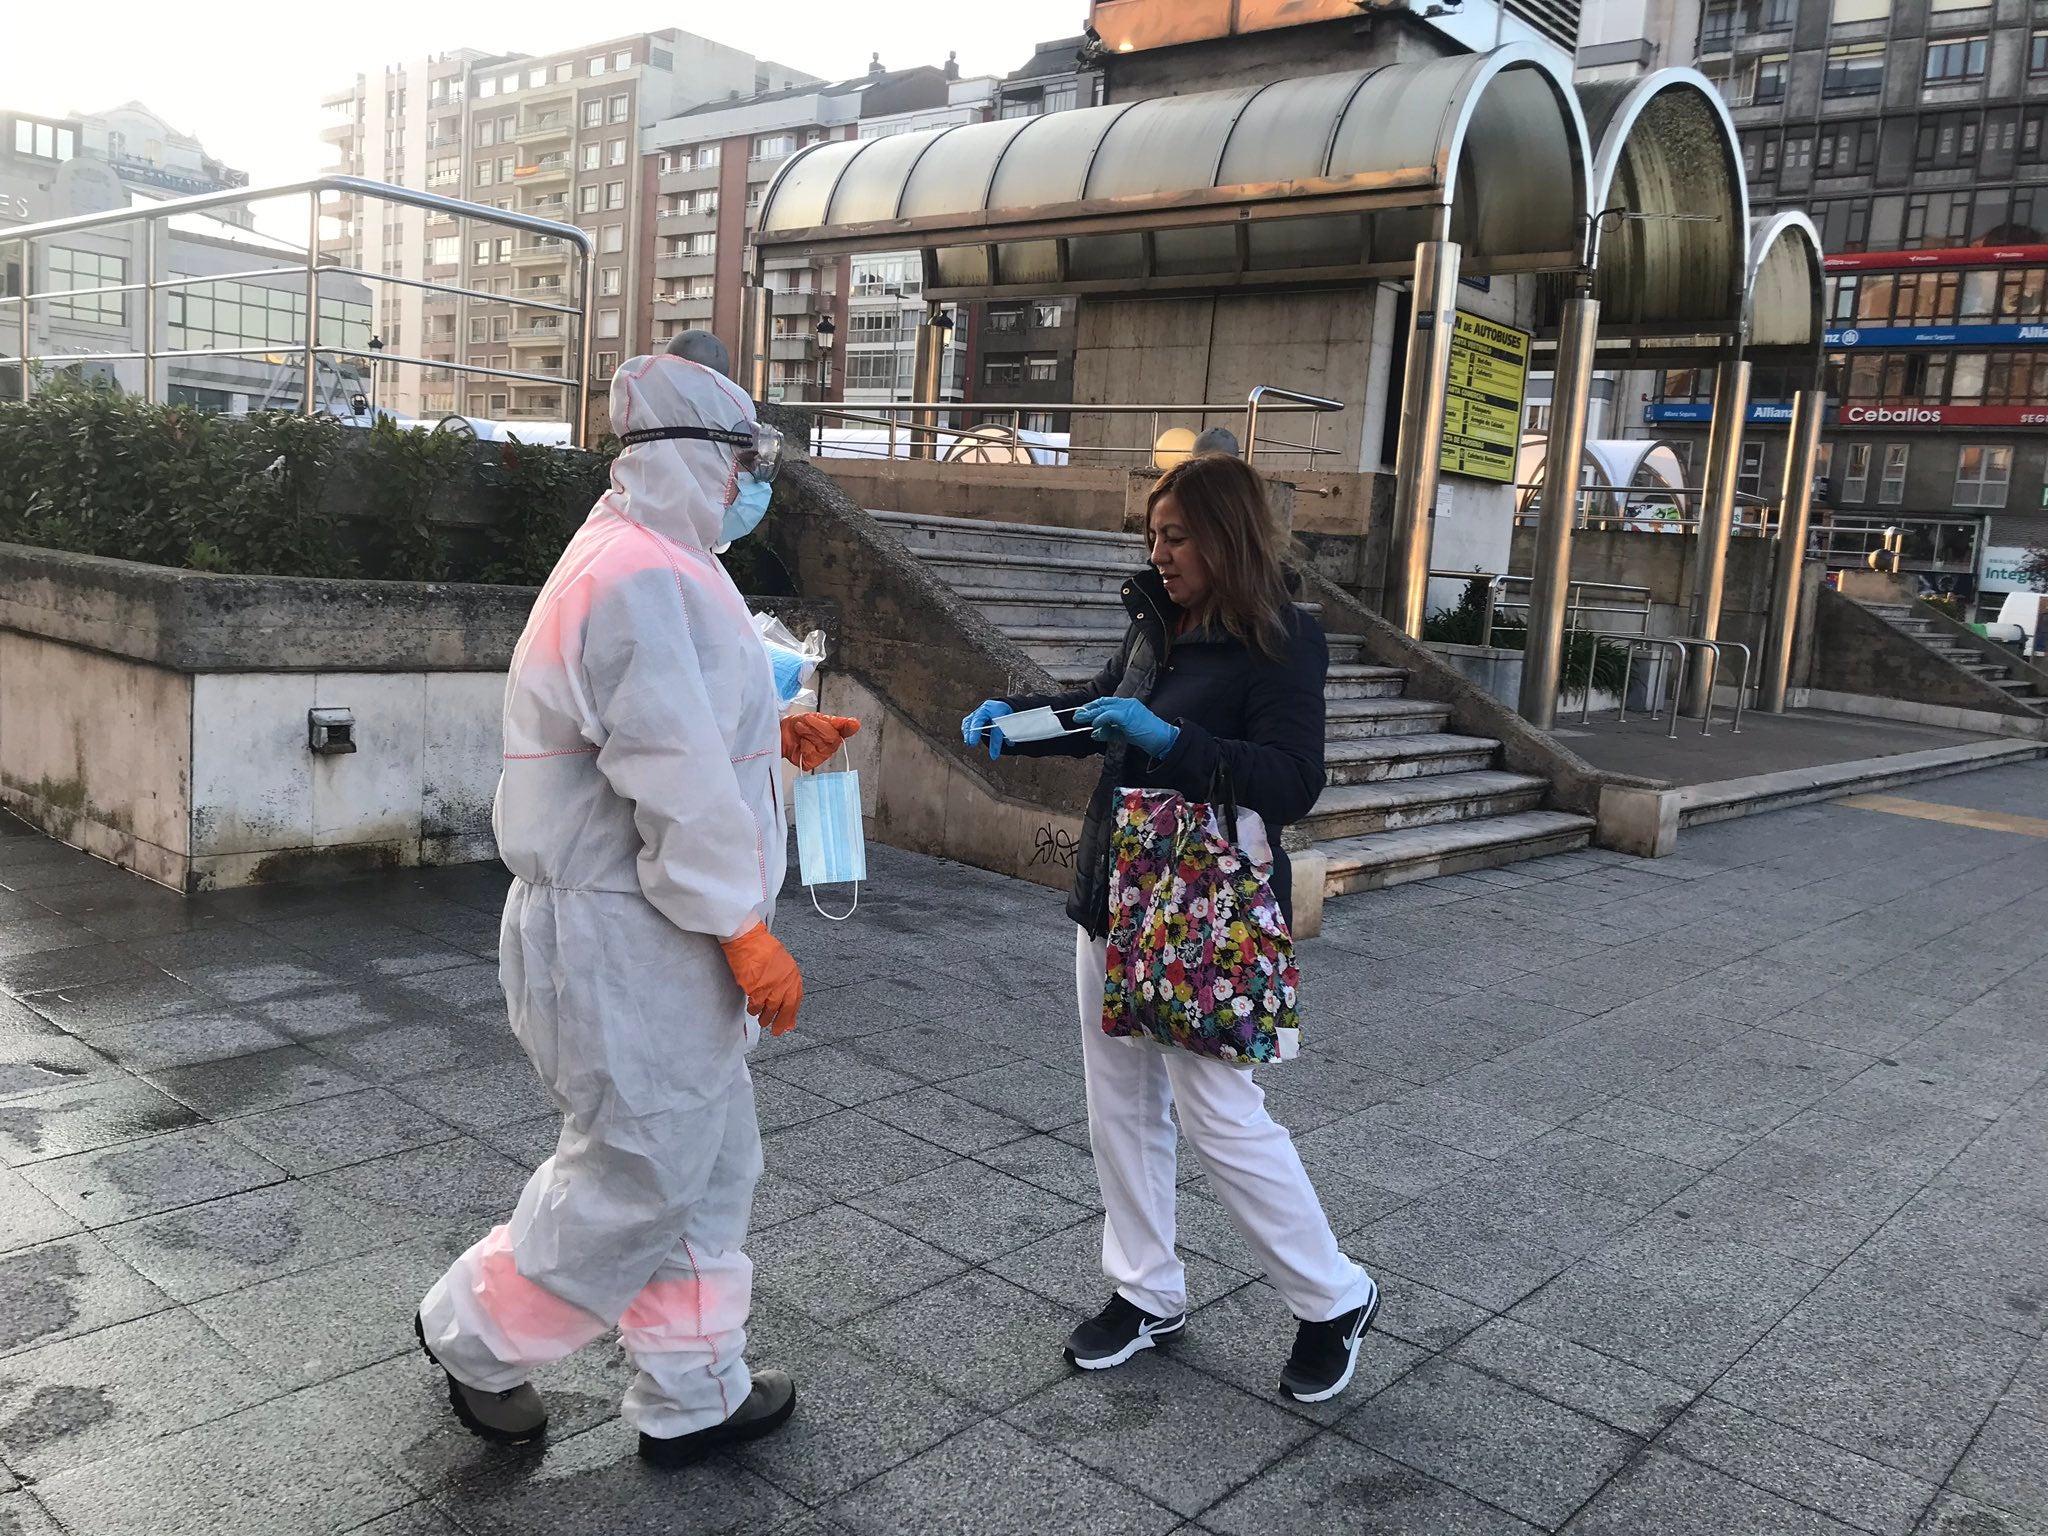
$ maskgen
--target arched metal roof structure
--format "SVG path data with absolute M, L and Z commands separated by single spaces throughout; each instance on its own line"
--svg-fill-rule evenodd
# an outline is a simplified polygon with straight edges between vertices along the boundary
M 1597 146 L 1588 206 L 1595 217 L 1612 212 L 1600 231 L 1594 293 L 1602 304 L 1601 331 L 1612 336 L 1728 331 L 1740 310 L 1748 255 L 1747 189 L 1735 128 L 1719 92 L 1697 70 L 1668 68 L 1634 81 L 1582 86 L 1578 93 Z
M 1774 353 L 1817 362 L 1824 340 L 1825 274 L 1818 231 L 1806 214 L 1789 210 L 1754 220 L 1749 245 L 1743 319 L 1750 354 L 1768 362 Z
M 1189 290 L 1342 282 L 1408 273 L 1417 241 L 1434 235 L 1438 209 L 1449 209 L 1449 236 L 1463 247 L 1463 271 L 1471 276 L 1568 267 L 1578 261 L 1591 162 L 1584 122 L 1568 81 L 1535 49 L 1514 48 L 1275 82 L 1262 87 L 1162 98 L 859 141 L 825 141 L 789 161 L 765 193 L 755 238 L 757 257 L 916 247 L 927 250 L 927 295 L 940 300 L 1011 292 Z

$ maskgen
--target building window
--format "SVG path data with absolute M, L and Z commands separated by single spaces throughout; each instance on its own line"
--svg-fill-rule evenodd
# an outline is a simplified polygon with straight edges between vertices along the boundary
M 716 167 L 720 164 L 722 146 L 718 144 L 707 144 L 696 147 L 694 158 L 694 167 L 699 170 Z
M 1967 241 L 1973 197 L 1968 191 L 1913 194 L 1907 198 L 1902 240 L 1904 248 L 1944 248 L 1963 244 Z
M 1895 505 L 1903 503 L 1909 448 L 1907 444 L 1886 444 L 1878 498 L 1880 504 Z
M 604 56 L 594 56 L 589 59 L 587 65 L 587 74 L 592 77 L 602 77 L 606 71 L 606 60 Z
M 627 121 L 630 115 L 630 95 L 621 92 L 608 98 L 608 120 L 612 123 L 621 123 Z
M 1809 206 L 1809 213 L 1822 234 L 1823 249 L 1832 252 L 1853 252 L 1867 249 L 1872 199 L 1865 196 L 1817 200 Z
M 492 258 L 492 243 L 489 238 L 475 240 L 473 244 L 472 257 L 474 264 L 482 266 L 491 264 Z
M 717 238 L 715 232 L 706 232 L 690 236 L 684 244 L 684 254 L 691 257 L 704 257 L 715 256 L 717 247 Z
M 622 290 L 622 269 L 616 266 L 601 268 L 599 292 L 603 295 L 610 296 L 618 295 Z
M 609 141 L 607 145 L 607 163 L 612 166 L 623 166 L 626 162 L 626 140 L 622 138 L 616 138 Z
M 1840 498 L 1846 502 L 1862 502 L 1867 498 L 1871 451 L 1871 444 L 1860 442 L 1848 445 Z
M 1749 73 L 1746 100 L 1739 100 L 1737 104 L 1767 104 L 1783 101 L 1790 54 L 1779 52 L 1760 56 L 1753 64 Z
M 490 160 L 481 159 L 476 162 L 474 169 L 474 185 L 480 189 L 494 185 L 494 165 Z
M 1021 360 L 990 358 L 984 362 L 984 385 L 993 387 L 1022 385 L 1023 380 L 1023 365 Z
M 1057 302 L 1039 303 L 1034 306 L 1034 326 L 1041 330 L 1062 328 L 1064 321 L 1064 306 Z
M 600 248 L 603 253 L 617 253 L 623 250 L 623 226 L 619 224 L 610 224 L 603 227 L 600 240 Z
M 1816 169 L 1819 175 L 1867 174 L 1875 169 L 1880 129 L 1874 121 L 1823 131 L 1817 146 Z
M 617 370 L 619 363 L 619 355 L 615 350 L 595 353 L 594 370 L 594 377 L 598 379 L 607 379 Z
M 1955 507 L 1998 508 L 2006 506 L 2011 472 L 2012 448 L 2003 446 L 1964 445 L 1959 449 L 1954 498 Z
M 555 83 L 564 83 L 573 80 L 574 67 L 572 62 L 565 61 L 556 63 L 552 70 L 552 78 Z
M 439 266 L 456 265 L 460 259 L 460 242 L 458 236 L 435 237 L 430 240 L 428 258 L 429 264 Z
M 1833 0 L 1831 11 L 1831 25 L 1844 25 L 1863 22 L 1886 20 L 1891 10 L 1890 0 Z
M 621 311 L 616 308 L 609 308 L 598 311 L 596 335 L 601 338 L 615 338 L 620 335 L 621 319 Z
M 625 199 L 623 180 L 604 183 L 604 209 L 615 210 L 623 208 Z
M 1737 479 L 1737 489 L 1739 493 L 1755 496 L 1760 495 L 1764 465 L 1765 445 L 1761 442 L 1744 442 L 1741 447 L 1740 460 Z
M 478 148 L 487 148 L 495 145 L 495 127 L 492 120 L 480 117 L 475 124 L 475 143 Z
M 582 124 L 584 128 L 593 128 L 602 126 L 604 109 L 602 99 L 593 98 L 582 103 Z
M 602 146 L 594 141 L 582 146 L 581 155 L 581 166 L 584 171 L 598 170 L 601 166 Z
M 794 135 L 780 134 L 755 136 L 751 144 L 750 159 L 756 161 L 785 159 L 794 154 L 796 147 Z
M 632 67 L 632 56 L 630 52 L 621 51 L 613 54 L 611 60 L 611 68 L 616 72 L 622 72 L 628 70 Z
M 1924 116 L 1919 119 L 1915 142 L 1915 170 L 1926 170 L 1963 168 L 1973 164 L 1977 155 L 1982 118 L 1979 112 L 1949 112 Z
M 2030 38 L 2028 72 L 2030 78 L 2039 78 L 2048 74 L 2048 31 L 2037 31 L 2032 33 Z
M 1026 368 L 1026 377 L 1033 382 L 1056 382 L 1058 377 L 1058 358 L 1054 356 L 1035 356 L 1027 359 Z
M 1931 40 L 1927 47 L 1923 84 L 1929 86 L 1967 84 L 1984 79 L 1988 45 L 1987 37 L 1974 37 Z M 1835 50 L 1830 50 L 1830 71 Z M 1877 47 L 1881 55 L 1883 45 L 1878 43 Z M 1878 75 L 1881 82 L 1881 56 Z
M 594 213 L 598 211 L 599 187 L 593 183 L 578 188 L 578 211 L 582 213 Z
M 481 316 L 472 316 L 469 322 L 469 341 L 473 344 L 481 344 L 487 340 L 487 320 Z
M 992 334 L 1015 334 L 1022 329 L 1024 311 L 1022 306 L 1012 305 L 996 306 L 992 305 L 987 312 L 988 328 Z
M 1823 95 L 1832 98 L 1878 94 L 1883 83 L 1885 44 L 1880 41 L 1833 46 L 1828 50 L 1823 83 Z

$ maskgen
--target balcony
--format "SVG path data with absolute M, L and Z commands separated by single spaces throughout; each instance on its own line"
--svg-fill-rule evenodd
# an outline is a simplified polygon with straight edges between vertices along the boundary
M 714 207 L 700 212 L 687 209 L 676 211 L 662 211 L 658 217 L 658 229 L 661 234 L 675 236 L 714 231 L 718 223 L 718 212 Z
M 572 247 L 568 241 L 552 237 L 542 237 L 515 245 L 510 257 L 514 266 L 548 267 L 561 265 L 569 259 Z
M 654 300 L 654 318 L 658 320 L 708 324 L 712 317 L 715 301 L 714 297 L 709 295 L 694 297 L 681 295 L 670 297 L 657 293 Z
M 568 328 L 562 324 L 534 323 L 512 333 L 509 339 L 512 349 L 552 348 L 557 350 L 567 344 Z
M 718 259 L 715 253 L 697 255 L 664 253 L 657 256 L 656 265 L 656 275 L 658 279 L 667 280 L 714 275 Z
M 815 337 L 810 335 L 772 336 L 770 343 L 770 356 L 772 361 L 791 362 L 810 362 L 816 357 L 816 346 Z
M 569 213 L 569 201 L 566 194 L 542 194 L 529 198 L 525 203 L 523 211 L 541 217 L 558 220 L 567 220 Z
M 573 114 L 566 111 L 530 114 L 520 122 L 513 137 L 513 143 L 523 146 L 568 140 L 574 133 Z
M 463 141 L 459 132 L 451 134 L 441 134 L 430 136 L 425 146 L 431 151 L 436 150 L 460 148 Z
M 523 190 L 541 186 L 567 185 L 572 173 L 571 158 L 565 154 L 545 155 L 530 164 L 517 167 L 515 171 L 515 185 Z
M 699 168 L 679 169 L 660 174 L 658 181 L 658 190 L 663 194 L 686 193 L 718 187 L 722 170 L 718 164 Z
M 563 419 L 560 389 L 548 385 L 552 393 L 525 398 L 511 405 L 502 414 L 501 419 L 511 421 L 557 422 Z M 541 388 L 539 386 L 514 386 L 519 387 Z
M 772 296 L 771 313 L 776 316 L 807 316 L 821 313 L 825 305 L 829 304 L 831 296 L 808 290 L 798 291 L 775 291 Z
M 348 143 L 354 139 L 358 131 L 357 125 L 353 118 L 323 126 L 319 131 L 319 137 L 324 142 L 337 145 Z

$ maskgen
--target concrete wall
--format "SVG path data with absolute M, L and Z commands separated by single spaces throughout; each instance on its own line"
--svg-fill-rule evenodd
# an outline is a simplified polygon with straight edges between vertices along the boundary
M 1814 661 L 1804 686 L 1831 695 L 1899 701 L 1945 709 L 1962 709 L 2039 725 L 2040 716 L 1983 679 L 1944 660 L 1847 597 L 1822 588 L 1816 610 Z

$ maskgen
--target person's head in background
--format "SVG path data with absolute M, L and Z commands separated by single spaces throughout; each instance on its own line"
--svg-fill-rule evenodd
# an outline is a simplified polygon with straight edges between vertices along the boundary
M 699 329 L 681 331 L 671 339 L 666 349 L 667 353 L 702 365 L 728 378 L 732 377 L 730 353 L 725 344 L 712 332 Z
M 1256 652 L 1277 657 L 1284 643 L 1286 610 L 1285 541 L 1273 518 L 1261 479 L 1243 460 L 1219 453 L 1191 457 L 1164 473 L 1149 492 L 1146 530 L 1150 563 L 1161 576 L 1170 599 L 1197 623 L 1214 623 Z
M 1191 450 L 1195 456 L 1220 455 L 1236 458 L 1241 456 L 1239 441 L 1228 428 L 1212 427 L 1198 435 Z

